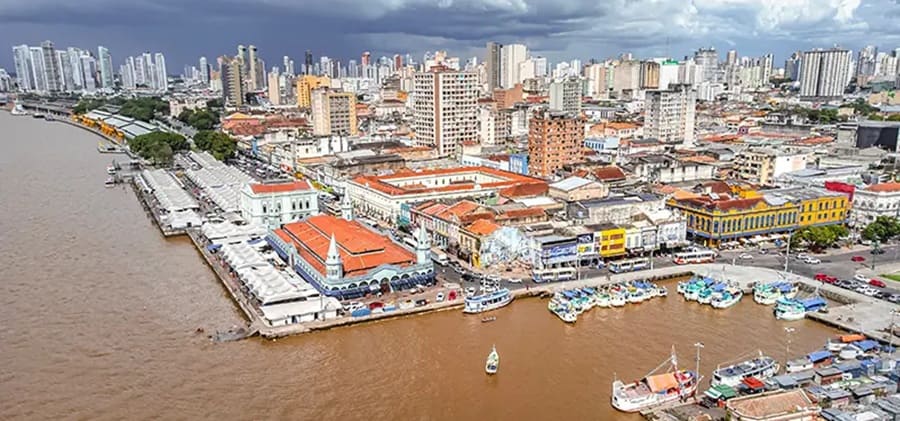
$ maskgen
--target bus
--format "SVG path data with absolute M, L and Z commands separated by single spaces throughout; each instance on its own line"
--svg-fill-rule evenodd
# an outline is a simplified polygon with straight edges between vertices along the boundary
M 619 273 L 649 269 L 650 267 L 650 259 L 645 257 L 639 258 L 625 259 L 617 261 L 611 262 L 608 265 L 609 272 Z
M 549 282 L 574 280 L 577 275 L 576 268 L 558 268 L 552 269 L 534 270 L 532 273 L 532 278 L 536 283 Z
M 697 263 L 710 263 L 714 262 L 717 256 L 716 252 L 709 250 L 696 250 L 692 251 L 675 253 L 673 261 L 674 263 L 679 265 Z

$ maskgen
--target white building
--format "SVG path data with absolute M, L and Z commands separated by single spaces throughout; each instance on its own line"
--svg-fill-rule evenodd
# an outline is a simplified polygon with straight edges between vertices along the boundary
M 525 61 L 528 56 L 526 46 L 521 44 L 510 44 L 501 46 L 501 79 L 500 83 L 502 88 L 508 89 L 521 82 L 519 71 L 519 64 Z
M 669 90 L 656 90 L 648 91 L 646 95 L 646 109 L 644 135 L 648 137 L 655 138 L 665 143 L 682 143 L 686 145 L 693 145 L 694 137 L 696 93 L 689 85 L 673 85 Z
M 435 148 L 439 156 L 455 156 L 459 154 L 462 142 L 478 140 L 477 100 L 479 95 L 478 75 L 476 72 L 456 71 L 440 66 L 436 66 L 425 72 L 417 72 L 414 77 L 413 107 L 415 142 L 416 146 L 429 146 Z
M 274 229 L 284 224 L 301 220 L 305 217 L 319 213 L 317 191 L 304 181 L 288 182 L 289 183 L 267 184 L 248 183 L 241 189 L 241 216 L 250 223 L 262 225 Z
M 583 83 L 580 77 L 571 77 L 551 82 L 549 89 L 549 106 L 551 110 L 577 114 L 581 113 Z
M 842 49 L 831 49 L 827 50 L 804 51 L 801 61 L 800 82 L 800 98 L 840 98 L 849 82 L 851 66 L 851 51 Z
M 102 46 L 98 46 L 98 62 L 100 74 L 100 84 L 102 89 L 111 90 L 114 88 L 114 80 L 112 59 L 108 49 Z
M 479 141 L 482 145 L 491 146 L 496 144 L 496 114 L 492 107 L 488 106 L 483 106 L 479 108 L 478 114 L 479 134 Z
M 892 217 L 896 217 L 900 216 L 900 183 L 893 182 L 870 185 L 864 189 L 857 190 L 854 194 L 852 208 L 849 223 L 853 226 L 859 228 L 863 228 L 881 216 Z
M 809 157 L 807 153 L 793 153 L 767 148 L 746 150 L 738 154 L 734 162 L 734 168 L 737 174 L 741 179 L 765 186 L 774 185 L 778 179 L 788 173 L 801 170 L 806 168 Z

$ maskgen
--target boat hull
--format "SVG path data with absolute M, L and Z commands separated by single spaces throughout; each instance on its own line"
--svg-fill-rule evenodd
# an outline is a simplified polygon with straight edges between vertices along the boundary
M 611 399 L 611 405 L 616 409 L 622 412 L 633 413 L 659 406 L 685 398 L 693 395 L 698 385 L 695 383 L 690 386 L 686 387 L 679 393 L 664 396 L 656 395 L 650 395 L 647 399 L 643 399 L 639 401 L 623 399 L 619 399 L 615 390 L 616 386 L 625 387 L 620 381 L 614 384 L 613 396 Z

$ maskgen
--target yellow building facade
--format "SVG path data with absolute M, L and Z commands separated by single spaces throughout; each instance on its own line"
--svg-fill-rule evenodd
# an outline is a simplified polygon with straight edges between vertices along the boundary
M 602 258 L 610 258 L 624 255 L 626 252 L 626 228 L 613 225 L 604 227 L 595 233 L 599 253 Z
M 305 75 L 297 79 L 296 86 L 297 106 L 301 108 L 310 108 L 311 106 L 312 90 L 321 87 L 330 87 L 331 80 L 326 76 Z

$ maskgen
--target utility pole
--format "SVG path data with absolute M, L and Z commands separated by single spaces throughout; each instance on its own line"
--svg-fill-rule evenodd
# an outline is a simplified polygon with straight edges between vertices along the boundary
M 890 339 L 889 344 L 891 348 L 892 355 L 895 351 L 894 348 L 894 338 L 895 316 L 899 313 L 897 309 L 893 309 L 891 312 L 891 322 L 888 334 Z
M 793 232 L 794 231 L 789 231 L 788 237 L 787 240 L 787 245 L 785 255 L 784 272 L 787 273 L 788 271 L 790 255 L 790 249 Z
M 788 359 L 789 359 L 790 347 L 792 338 L 792 334 L 795 330 L 795 328 L 789 327 L 785 327 L 784 330 L 786 334 L 785 358 L 785 371 L 786 371 Z
M 704 344 L 702 342 L 698 342 L 693 345 L 696 349 L 696 367 L 695 376 L 696 374 L 698 380 L 698 384 L 699 384 L 700 370 L 700 351 L 703 347 L 704 349 Z

